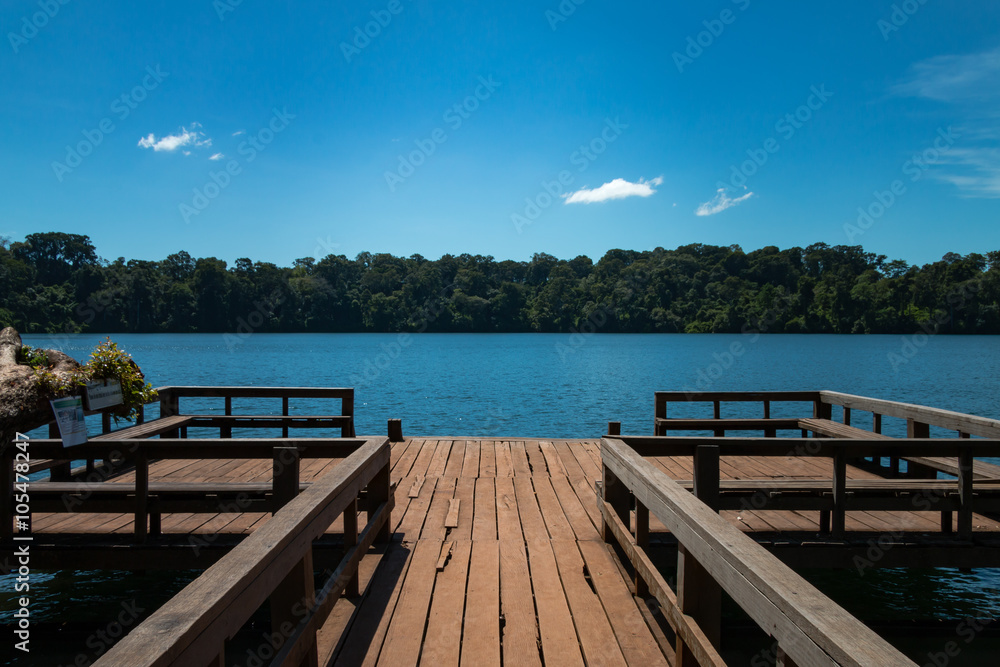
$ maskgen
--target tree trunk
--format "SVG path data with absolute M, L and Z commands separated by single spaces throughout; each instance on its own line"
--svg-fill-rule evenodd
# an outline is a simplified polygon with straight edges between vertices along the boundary
M 37 382 L 34 370 L 29 365 L 17 363 L 17 357 L 22 345 L 19 333 L 10 326 L 0 331 L 0 443 L 4 446 L 15 438 L 17 432 L 26 432 L 44 425 L 54 419 L 49 400 L 57 397 Z M 56 350 L 45 350 L 48 357 L 51 372 L 57 375 L 67 375 L 80 368 L 80 364 L 67 354 Z

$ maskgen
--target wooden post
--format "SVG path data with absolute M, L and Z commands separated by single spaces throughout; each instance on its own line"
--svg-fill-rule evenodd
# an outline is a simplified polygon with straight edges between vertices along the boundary
M 135 479 L 135 500 L 136 504 L 134 515 L 134 541 L 139 544 L 146 541 L 148 534 L 149 475 L 147 456 L 140 452 L 136 460 L 134 473 Z
M 814 407 L 813 418 L 822 419 L 830 419 L 832 415 L 832 405 L 828 403 L 823 402 L 821 398 L 816 398 L 814 401 Z
M 845 407 L 843 409 L 843 422 L 846 426 L 851 424 L 851 408 Z
M 62 482 L 66 482 L 71 481 L 72 473 L 72 461 L 68 460 L 55 465 L 50 469 L 49 476 L 51 481 Z M 48 437 L 51 439 L 60 439 L 61 435 L 56 422 L 53 421 L 48 424 Z
M 713 419 L 721 419 L 721 402 L 717 400 L 713 402 Z
M 404 440 L 402 432 L 401 419 L 388 419 L 388 437 L 391 442 L 401 442 Z
M 644 551 L 648 551 L 649 543 L 649 509 L 636 498 L 635 538 L 637 546 Z M 642 598 L 649 597 L 649 591 L 648 584 L 642 576 L 638 568 L 636 568 L 634 578 L 635 596 Z
M 881 434 L 882 432 L 882 415 L 878 413 L 873 413 L 873 427 L 872 429 L 874 433 Z
M 220 438 L 232 438 L 232 426 L 228 424 L 220 427 Z M 225 406 L 224 408 L 226 416 L 232 416 L 232 397 L 228 395 L 225 398 Z
M 621 435 L 621 421 L 608 421 L 608 435 L 616 436 Z
M 845 452 L 839 447 L 833 457 L 834 468 L 833 473 L 833 498 L 834 506 L 832 516 L 832 536 L 836 539 L 843 539 L 845 531 L 846 519 L 846 476 L 847 460 Z
M 271 635 L 281 638 L 281 646 L 288 639 L 302 618 L 302 609 L 312 609 L 315 605 L 315 585 L 313 567 L 312 547 L 310 544 L 300 561 L 293 566 L 291 570 L 270 595 L 269 602 L 271 617 Z M 308 636 L 304 636 L 300 641 L 310 642 L 305 659 L 300 664 L 309 667 L 318 667 L 318 656 L 315 631 Z
M 603 474 L 602 479 L 602 490 L 604 500 L 610 504 L 625 526 L 631 526 L 630 508 L 631 496 L 629 489 L 621 482 L 607 466 L 602 465 Z M 615 544 L 616 542 L 613 532 L 606 522 L 602 521 L 602 534 L 606 543 Z
M 373 515 L 381 503 L 391 504 L 391 495 L 393 491 L 390 484 L 390 467 L 388 464 L 377 472 L 367 486 L 367 511 L 369 517 Z M 375 535 L 374 542 L 379 543 L 388 543 L 391 538 L 391 520 L 387 520 Z
M 289 399 L 286 395 L 282 399 L 282 416 L 289 416 Z M 289 430 L 286 421 L 283 421 L 282 434 L 282 438 L 288 438 Z
M 720 489 L 720 457 L 718 445 L 700 445 L 695 448 L 694 461 L 694 495 L 712 509 L 718 512 Z
M 352 390 L 349 396 L 342 398 L 342 414 L 351 416 L 349 427 L 342 427 L 341 432 L 341 437 L 355 437 L 354 420 L 354 395 Z
M 777 651 L 776 660 L 776 667 L 797 667 L 797 665 L 791 657 L 790 657 L 779 644 Z
M 768 400 L 764 400 L 763 404 L 764 408 L 764 419 L 769 419 L 770 417 L 770 401 Z
M 770 419 L 770 403 L 772 403 L 768 400 L 763 400 L 764 414 L 764 419 Z M 764 436 L 772 438 L 777 436 L 776 429 L 772 428 L 767 428 L 764 432 Z
M 16 477 L 14 468 L 15 460 L 16 445 L 9 443 L 5 443 L 0 450 L 0 539 L 5 541 L 11 539 L 14 533 L 13 525 L 14 517 L 14 485 Z
M 358 544 L 358 502 L 355 498 L 345 510 L 344 517 L 344 541 L 345 551 Z M 356 598 L 360 596 L 359 580 L 357 567 L 355 568 L 351 579 L 344 590 L 347 597 Z
M 667 403 L 666 398 L 654 393 L 654 436 L 666 435 L 666 429 L 659 426 L 657 420 L 662 419 L 666 419 L 667 415 Z
M 973 526 L 973 510 L 972 506 L 973 498 L 974 460 L 970 449 L 964 449 L 959 453 L 958 464 L 959 507 L 958 514 L 958 534 L 961 539 L 971 539 Z
M 272 514 L 276 514 L 279 509 L 296 497 L 299 490 L 299 453 L 296 447 L 273 447 L 272 502 Z
M 677 587 L 677 601 L 681 612 L 692 617 L 715 648 L 721 648 L 721 612 L 722 590 L 720 586 L 693 556 L 689 554 L 683 546 L 678 544 Z M 698 662 L 679 636 L 676 642 L 676 667 L 698 667 Z

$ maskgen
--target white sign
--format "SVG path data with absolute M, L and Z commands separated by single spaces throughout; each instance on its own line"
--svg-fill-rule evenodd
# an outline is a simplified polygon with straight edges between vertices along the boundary
M 64 448 L 87 442 L 87 431 L 81 398 L 77 396 L 51 400 L 50 401 L 61 436 Z
M 87 408 L 92 411 L 124 403 L 120 383 L 118 380 L 99 380 L 93 382 L 87 383 L 86 388 Z

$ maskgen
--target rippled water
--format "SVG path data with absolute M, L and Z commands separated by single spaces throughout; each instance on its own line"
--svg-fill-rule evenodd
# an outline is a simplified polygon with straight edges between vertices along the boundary
M 388 418 L 402 418 L 405 435 L 599 437 L 609 420 L 621 421 L 625 433 L 652 434 L 654 390 L 833 390 L 928 405 L 1000 419 L 1000 337 L 942 337 L 778 335 L 431 335 L 409 336 L 364 334 L 223 336 L 207 335 L 117 335 L 113 338 L 136 359 L 153 385 L 232 385 L 355 386 L 357 433 L 385 434 Z M 820 588 L 854 613 L 868 619 L 1000 617 L 1000 576 L 995 569 L 966 572 L 947 570 L 877 570 L 864 573 L 820 571 L 804 573 Z M 106 617 L 107 611 L 92 604 L 94 595 L 109 595 L 112 607 L 144 590 L 157 589 L 164 600 L 187 580 L 187 574 L 106 582 L 100 573 L 37 574 L 38 616 L 98 608 L 97 616 L 81 615 L 74 623 Z M 82 360 L 102 337 L 97 335 L 58 337 L 28 335 L 24 342 L 35 346 L 58 347 Z M 1000 661 L 983 640 L 950 664 L 995 664 Z M 14 603 L 10 577 L 0 578 L 0 608 L 7 623 Z M 925 662 L 922 646 L 903 636 L 891 640 L 908 643 L 914 660 Z M 727 416 L 757 415 L 760 405 L 733 407 Z M 309 413 L 322 407 L 293 401 L 293 412 Z M 886 419 L 886 433 L 900 435 L 904 424 Z M 782 416 L 778 405 L 771 414 Z

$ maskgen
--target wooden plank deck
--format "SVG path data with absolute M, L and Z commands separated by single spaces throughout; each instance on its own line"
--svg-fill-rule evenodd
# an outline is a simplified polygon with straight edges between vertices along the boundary
M 599 440 L 471 440 L 451 438 L 418 438 L 392 444 L 391 481 L 397 486 L 390 526 L 395 539 L 361 561 L 360 582 L 363 595 L 337 607 L 319 636 L 320 664 L 367 665 L 498 665 L 669 664 L 674 654 L 640 598 L 636 598 L 616 556 L 603 541 L 595 482 L 602 477 Z M 193 482 L 270 482 L 271 461 L 171 460 L 150 463 L 150 483 Z M 722 461 L 722 480 L 768 479 L 778 488 L 784 483 L 832 479 L 830 459 L 785 457 L 725 457 Z M 260 513 L 163 514 L 162 532 L 180 534 L 249 534 L 266 523 L 271 515 Z M 37 534 L 131 533 L 133 514 L 61 514 L 35 514 L 32 529 Z M 745 532 L 819 531 L 819 512 L 761 510 L 723 511 L 722 516 Z M 940 512 L 847 512 L 847 531 L 939 531 Z M 658 457 L 649 460 L 678 481 L 693 478 L 691 457 Z M 340 459 L 302 460 L 300 481 L 311 482 L 334 468 Z M 1000 532 L 1000 522 L 975 515 L 974 530 Z M 851 466 L 851 480 L 881 479 Z M 119 484 L 133 484 L 135 475 L 127 472 L 108 481 Z M 663 525 L 652 519 L 651 532 L 664 531 Z M 342 517 L 329 530 L 342 532 Z

